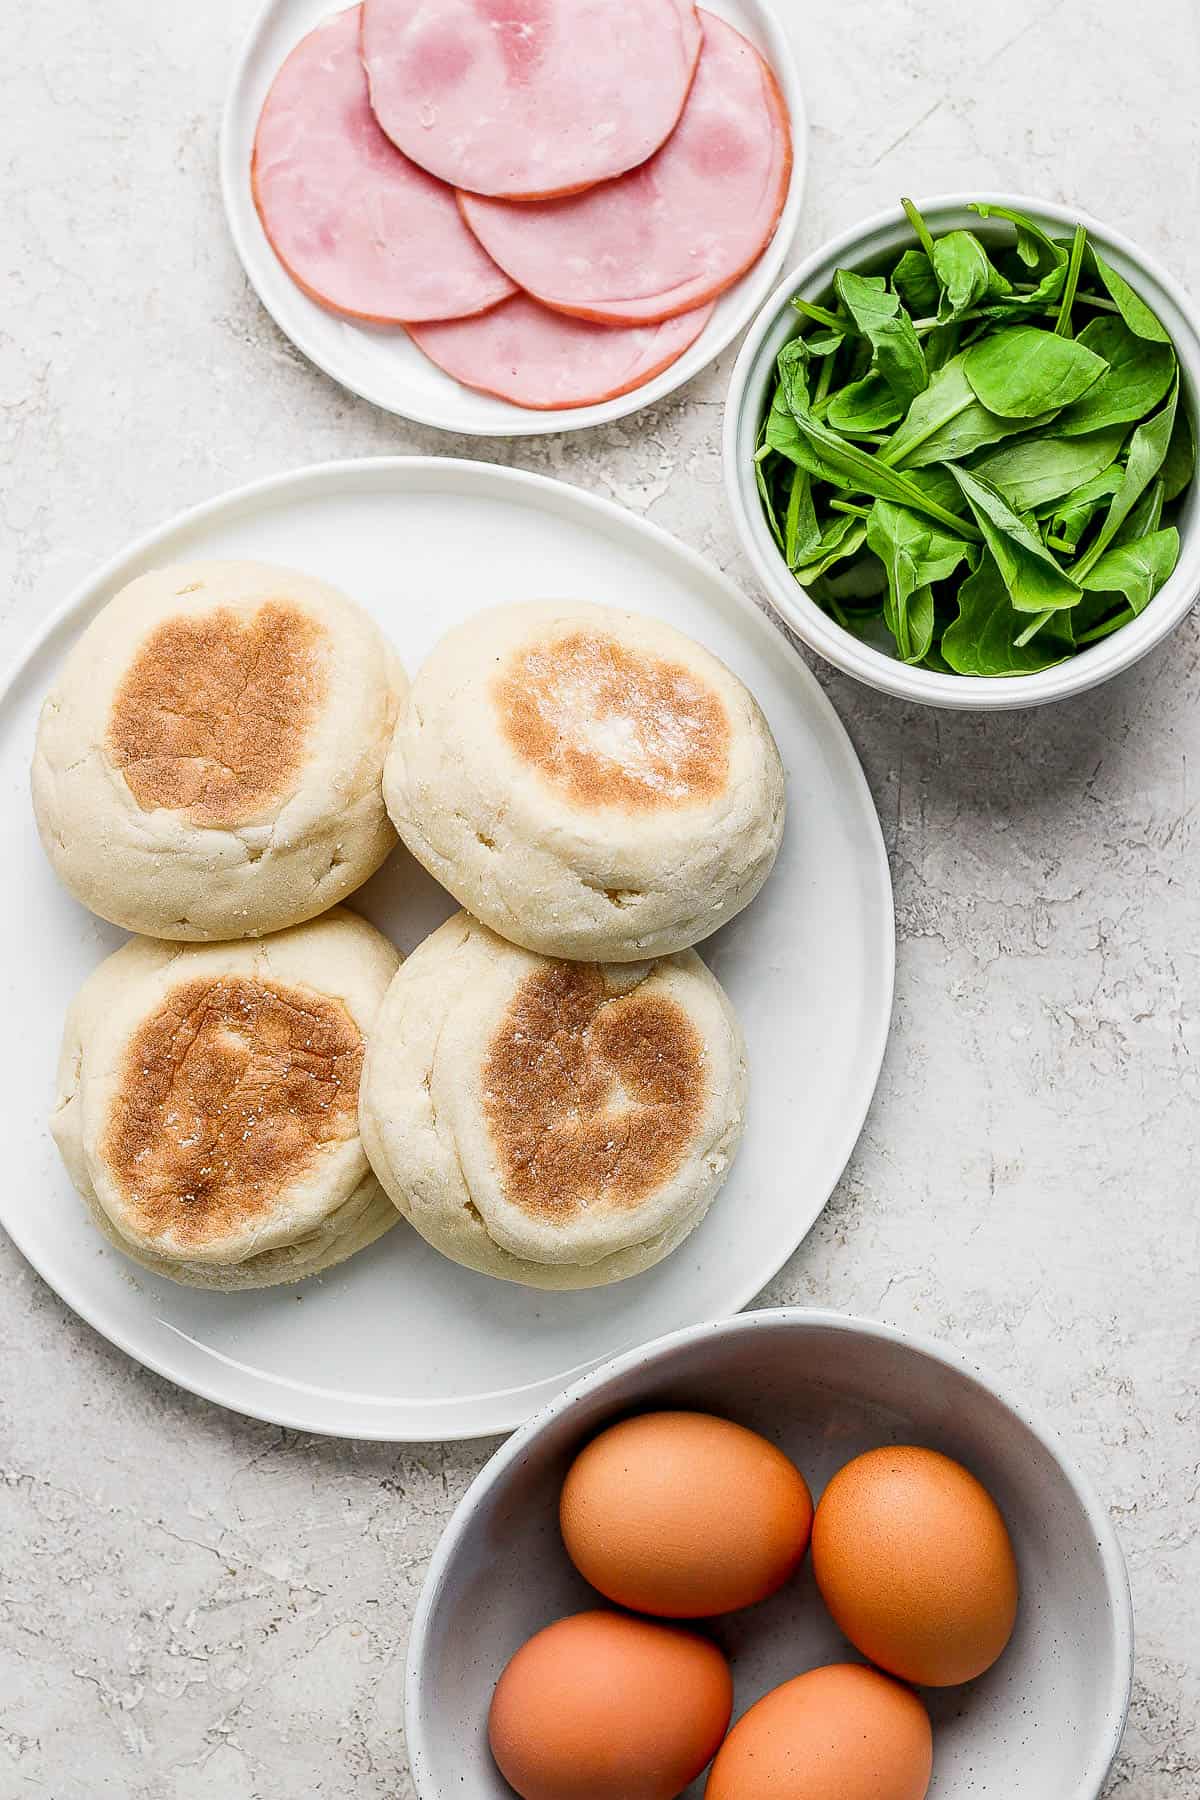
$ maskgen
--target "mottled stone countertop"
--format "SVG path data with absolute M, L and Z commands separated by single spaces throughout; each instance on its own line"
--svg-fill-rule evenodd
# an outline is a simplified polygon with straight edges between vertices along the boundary
M 1199 1093 L 1200 622 L 1194 613 L 1166 646 L 1101 692 L 1051 710 L 983 719 L 909 708 L 819 671 L 864 760 L 891 853 L 899 924 L 898 997 L 887 1064 L 863 1138 L 819 1225 L 762 1298 L 850 1309 L 951 1338 L 1055 1422 L 1105 1497 L 1128 1552 L 1140 1636 L 1132 1719 L 1108 1794 L 1121 1800 L 1196 1800 L 1200 1793 L 1200 1321 L 1195 1158 Z M 66 1310 L 5 1241 L 0 1242 L 0 1795 L 123 1800 L 402 1800 L 411 1794 L 400 1719 L 405 1635 L 428 1556 L 452 1508 L 495 1444 L 403 1448 L 318 1440 L 223 1413 L 135 1366 Z M 174 511 L 253 477 L 319 459 L 401 451 L 475 455 L 549 473 L 603 493 L 686 538 L 749 586 L 722 495 L 718 425 L 732 354 L 648 414 L 601 430 L 513 443 L 463 441 L 389 417 L 334 387 L 283 341 L 250 292 L 226 238 L 214 148 L 223 88 L 256 1 L 42 0 L 11 18 L 0 77 L 3 280 L 0 286 L 0 654 L 5 658 L 90 566 Z M 1137 238 L 1200 292 L 1200 25 L 1194 0 L 1011 0 L 1002 7 L 929 0 L 777 1 L 795 28 L 811 117 L 811 169 L 800 237 L 806 249 L 904 192 L 1001 188 L 1079 204 Z

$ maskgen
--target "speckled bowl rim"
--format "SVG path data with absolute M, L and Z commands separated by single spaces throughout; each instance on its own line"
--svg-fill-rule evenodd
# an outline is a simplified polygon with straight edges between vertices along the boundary
M 451 1579 L 458 1550 L 485 1496 L 514 1465 L 535 1456 L 546 1429 L 581 1400 L 592 1398 L 633 1371 L 655 1368 L 681 1348 L 760 1332 L 820 1330 L 897 1345 L 961 1377 L 995 1401 L 1032 1436 L 1063 1477 L 1094 1535 L 1099 1552 L 1113 1640 L 1113 1678 L 1102 1705 L 1107 1725 L 1079 1782 L 1059 1800 L 1097 1800 L 1119 1750 L 1131 1700 L 1134 1658 L 1134 1626 L 1128 1572 L 1117 1534 L 1094 1488 L 1041 1415 L 1008 1399 L 975 1363 L 946 1343 L 876 1321 L 823 1309 L 786 1307 L 745 1312 L 724 1320 L 686 1327 L 609 1360 L 560 1394 L 507 1440 L 483 1467 L 455 1509 L 432 1555 L 414 1617 L 405 1668 L 405 1734 L 411 1769 L 419 1800 L 446 1800 L 431 1769 L 425 1731 L 422 1668 L 434 1613 Z
M 817 249 L 782 280 L 751 325 L 731 374 L 724 415 L 723 448 L 726 490 L 737 533 L 773 608 L 805 643 L 837 667 L 883 693 L 948 709 L 990 711 L 1034 706 L 1080 694 L 1126 670 L 1163 640 L 1186 616 L 1200 594 L 1200 519 L 1181 532 L 1180 559 L 1168 582 L 1141 615 L 1108 638 L 1048 670 L 1017 677 L 954 676 L 908 666 L 848 634 L 808 595 L 785 567 L 763 515 L 747 445 L 747 433 L 756 433 L 778 349 L 793 331 L 787 305 L 795 293 L 814 298 L 828 287 L 835 268 L 872 260 L 881 247 L 874 239 L 903 227 L 903 216 L 895 205 L 851 227 Z M 972 202 L 1010 207 L 1047 223 L 1070 228 L 1081 222 L 1100 243 L 1137 267 L 1145 299 L 1157 307 L 1165 299 L 1174 315 L 1171 332 L 1194 428 L 1200 406 L 1200 310 L 1173 275 L 1129 238 L 1080 209 L 1028 196 L 991 192 L 941 194 L 916 203 L 933 227 L 965 222 L 958 218 Z

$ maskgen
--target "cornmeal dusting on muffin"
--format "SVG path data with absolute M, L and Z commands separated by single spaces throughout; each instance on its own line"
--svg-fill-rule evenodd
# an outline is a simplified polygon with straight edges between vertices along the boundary
M 167 619 L 144 640 L 117 689 L 109 717 L 107 750 L 142 810 L 165 808 L 183 813 L 195 826 L 227 828 L 252 821 L 290 795 L 303 764 L 309 733 L 327 695 L 327 634 L 322 626 L 299 607 L 280 601 L 268 601 L 246 618 L 227 608 Z
M 632 808 L 676 807 L 709 799 L 722 792 L 728 781 L 730 722 L 719 696 L 685 666 L 631 650 L 613 637 L 579 630 L 560 639 L 521 650 L 495 682 L 493 693 L 504 734 L 512 748 L 572 799 L 587 806 L 620 805 Z
M 498 1154 L 506 1197 L 531 1216 L 562 1224 L 586 1209 L 627 1210 L 637 1206 L 675 1174 L 703 1116 L 707 1091 L 704 1045 L 688 1015 L 671 997 L 642 983 L 629 992 L 612 994 L 599 967 L 575 963 L 555 963 L 524 980 L 491 1043 L 483 1071 L 484 1115 Z
M 215 1243 L 272 1210 L 282 1190 L 300 1178 L 322 1149 L 356 1135 L 363 1042 L 357 1026 L 339 999 L 249 978 L 226 976 L 216 979 L 196 978 L 173 989 L 160 1009 L 141 1024 L 126 1049 L 100 1151 L 141 1233 L 189 1244 Z

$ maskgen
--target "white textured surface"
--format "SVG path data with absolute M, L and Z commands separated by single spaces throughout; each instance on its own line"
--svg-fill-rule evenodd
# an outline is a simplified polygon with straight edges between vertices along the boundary
M 1196 1149 L 1198 1020 L 1195 771 L 1200 633 L 1194 616 L 1168 645 L 1108 690 L 1052 711 L 981 721 L 907 709 L 834 677 L 828 685 L 861 750 L 894 855 L 901 943 L 896 1028 L 877 1102 L 857 1155 L 823 1221 L 766 1298 L 816 1300 L 944 1334 L 977 1356 L 1060 1427 L 1108 1500 L 1130 1556 L 1141 1643 L 1132 1721 L 1109 1793 L 1120 1800 L 1195 1800 L 1200 1793 L 1200 1567 Z M 139 1371 L 69 1316 L 5 1245 L 1 1362 L 0 1795 L 123 1800 L 408 1800 L 399 1706 L 405 1627 L 431 1544 L 488 1446 L 417 1452 L 312 1441 L 224 1416 Z M 404 425 L 344 396 L 292 354 L 249 297 L 224 234 L 213 171 L 221 91 L 252 0 L 146 7 L 141 0 L 42 0 L 9 32 L 0 80 L 5 278 L 0 294 L 1 658 L 95 561 L 170 512 L 241 480 L 326 456 L 412 449 L 492 455 L 612 493 L 741 571 L 721 493 L 716 429 L 728 359 L 647 416 L 572 439 L 474 446 Z M 1200 287 L 1200 38 L 1193 0 L 1016 0 L 995 9 L 935 0 L 850 0 L 824 9 L 785 0 L 798 35 L 813 126 L 805 247 L 904 192 L 1003 186 L 1081 204 L 1149 245 L 1194 289 Z

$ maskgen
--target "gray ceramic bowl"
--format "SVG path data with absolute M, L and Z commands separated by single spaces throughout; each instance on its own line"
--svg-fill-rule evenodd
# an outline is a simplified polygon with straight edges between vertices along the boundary
M 536 1629 L 597 1601 L 566 1558 L 556 1525 L 558 1492 L 572 1457 L 602 1426 L 631 1411 L 667 1405 L 709 1409 L 761 1430 L 796 1460 L 818 1496 L 836 1469 L 863 1449 L 901 1440 L 922 1443 L 963 1460 L 990 1489 L 1008 1521 L 1021 1572 L 1022 1600 L 1014 1638 L 993 1671 L 968 1687 L 927 1695 L 935 1723 L 935 1800 L 1096 1800 L 1117 1750 L 1127 1710 L 1132 1663 L 1131 1605 L 1122 1554 L 1103 1507 L 1051 1437 L 953 1352 L 880 1325 L 827 1313 L 781 1308 L 691 1328 L 609 1362 L 542 1411 L 492 1458 L 458 1507 L 435 1553 L 415 1618 L 408 1660 L 406 1719 L 410 1757 L 420 1800 L 512 1800 L 487 1751 L 486 1721 L 493 1685 L 509 1657 Z M 852 1655 L 819 1603 L 807 1561 L 800 1577 L 764 1605 L 716 1622 L 713 1631 L 734 1662 L 736 1717 L 771 1687 L 811 1666 Z
M 759 425 L 773 392 L 776 356 L 798 327 L 792 296 L 827 302 L 835 270 L 841 266 L 872 273 L 882 261 L 917 242 L 898 205 L 830 241 L 784 278 L 751 325 L 733 370 L 726 404 L 723 452 L 727 492 L 739 537 L 773 606 L 799 637 L 833 664 L 871 686 L 901 698 L 952 709 L 997 710 L 1041 704 L 1089 690 L 1135 663 L 1180 623 L 1200 593 L 1200 479 L 1183 498 L 1178 522 L 1182 546 L 1177 568 L 1142 614 L 1107 638 L 1050 669 L 1026 676 L 993 678 L 954 675 L 908 666 L 885 650 L 862 642 L 837 624 L 795 580 L 771 536 L 756 489 L 753 459 Z M 1195 428 L 1200 411 L 1200 311 L 1175 279 L 1142 249 L 1077 209 L 1020 196 L 983 193 L 945 196 L 918 202 L 934 233 L 967 227 L 989 242 L 1012 236 L 1012 227 L 968 210 L 970 200 L 984 201 L 1020 210 L 1062 236 L 1082 221 L 1106 257 L 1157 313 L 1173 340 L 1180 364 L 1182 398 Z

